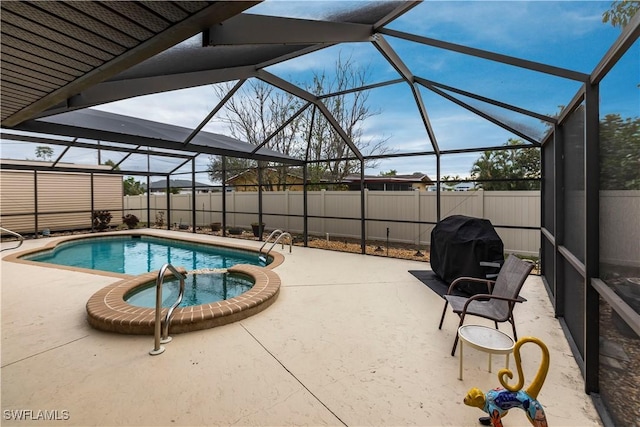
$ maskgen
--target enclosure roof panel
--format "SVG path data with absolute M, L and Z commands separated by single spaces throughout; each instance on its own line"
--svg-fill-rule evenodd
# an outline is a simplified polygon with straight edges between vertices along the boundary
M 37 169 L 37 168 L 44 169 L 48 167 L 49 169 L 54 170 L 55 165 L 59 168 L 72 167 L 79 170 L 83 170 L 83 169 L 95 171 L 101 170 L 105 172 L 111 171 L 112 167 L 108 165 L 88 165 L 75 163 L 61 162 L 56 163 L 51 161 L 30 160 L 8 159 L 0 159 L 0 164 L 4 167 L 19 169 L 23 167 L 28 170 Z
M 191 129 L 178 126 L 91 109 L 84 109 L 24 122 L 15 128 L 25 131 L 56 135 L 65 135 L 90 139 L 98 141 L 103 140 L 151 147 L 217 155 L 226 155 L 238 157 L 248 157 L 259 160 L 266 160 L 287 163 L 302 163 L 301 161 L 269 149 L 261 148 L 252 156 L 251 152 L 255 149 L 254 145 L 223 135 L 201 131 L 187 144 L 184 143 L 192 132 Z

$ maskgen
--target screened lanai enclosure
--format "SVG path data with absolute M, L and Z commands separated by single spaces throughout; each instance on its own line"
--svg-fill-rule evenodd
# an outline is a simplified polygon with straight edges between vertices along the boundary
M 109 210 L 116 219 L 133 212 L 148 226 L 161 220 L 163 227 L 183 226 L 195 233 L 219 221 L 224 234 L 228 227 L 253 223 L 295 231 L 306 242 L 315 234 L 345 236 L 359 238 L 363 254 L 368 239 L 389 237 L 425 248 L 434 225 L 451 214 L 465 213 L 490 219 L 509 247 L 539 258 L 543 281 L 584 377 L 584 391 L 593 397 L 606 425 L 638 425 L 638 404 L 629 405 L 629 390 L 637 389 L 637 377 L 628 374 L 640 370 L 640 42 L 640 15 L 634 2 L 514 2 L 317 1 L 15 2 L 1 2 L 2 34 L 2 227 L 39 237 L 43 228 L 92 228 L 94 211 Z

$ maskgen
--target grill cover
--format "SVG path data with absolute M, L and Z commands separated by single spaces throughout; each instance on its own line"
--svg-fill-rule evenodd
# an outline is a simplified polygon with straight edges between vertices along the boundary
M 437 224 L 431 232 L 430 263 L 433 271 L 442 279 L 448 283 L 462 276 L 485 278 L 489 274 L 497 274 L 500 268 L 480 266 L 480 262 L 499 262 L 501 266 L 504 261 L 504 245 L 489 220 L 459 215 L 454 215 L 446 218 Z M 471 295 L 481 293 L 488 293 L 487 285 L 466 282 L 468 283 L 461 283 L 458 289 Z

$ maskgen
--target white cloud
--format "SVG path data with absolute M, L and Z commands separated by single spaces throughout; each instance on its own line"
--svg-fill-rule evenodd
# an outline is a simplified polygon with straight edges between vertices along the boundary
M 581 50 L 581 54 L 589 57 L 588 72 L 593 69 L 603 52 L 589 52 L 585 46 L 589 38 L 595 37 L 601 40 L 608 40 L 604 44 L 608 46 L 614 41 L 618 33 L 601 22 L 602 13 L 610 8 L 610 2 L 592 1 L 438 1 L 434 2 L 424 2 L 391 24 L 392 28 L 446 41 L 505 54 L 548 63 L 558 62 L 557 66 L 566 66 L 566 58 L 558 57 L 557 53 L 564 49 L 570 60 L 575 52 L 571 48 Z
M 202 86 L 176 91 L 142 96 L 93 107 L 101 110 L 174 125 L 188 127 L 197 126 L 217 104 L 218 99 L 211 86 Z

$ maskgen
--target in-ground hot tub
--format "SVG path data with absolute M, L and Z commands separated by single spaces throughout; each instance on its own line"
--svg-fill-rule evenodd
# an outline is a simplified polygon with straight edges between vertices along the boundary
M 171 333 L 180 333 L 210 328 L 241 320 L 262 311 L 276 301 L 280 286 L 280 278 L 272 271 L 261 267 L 245 265 L 238 265 L 228 269 L 227 274 L 243 275 L 254 282 L 250 290 L 230 299 L 193 306 L 176 308 L 171 318 L 169 329 Z M 86 307 L 89 323 L 94 327 L 101 330 L 129 334 L 154 334 L 155 309 L 134 306 L 124 300 L 136 288 L 147 287 L 157 279 L 157 272 L 151 272 L 118 282 L 102 289 L 94 294 L 89 300 Z

